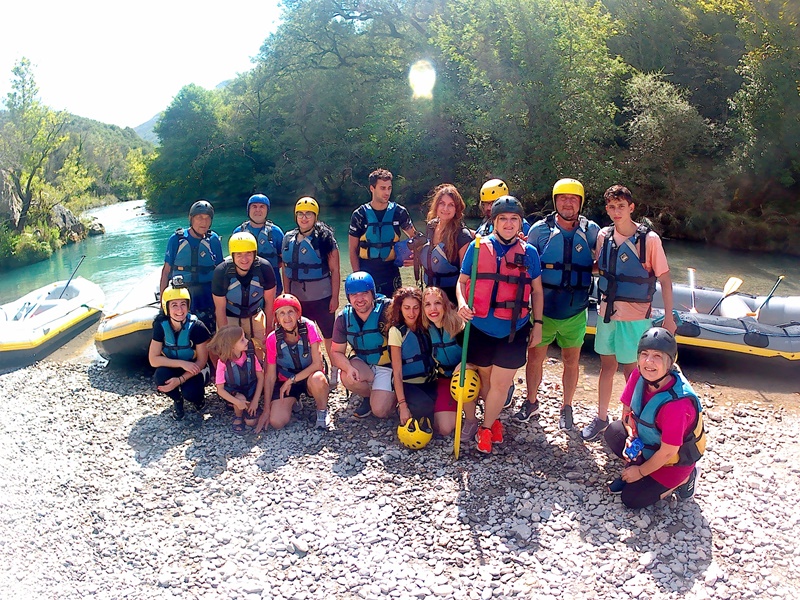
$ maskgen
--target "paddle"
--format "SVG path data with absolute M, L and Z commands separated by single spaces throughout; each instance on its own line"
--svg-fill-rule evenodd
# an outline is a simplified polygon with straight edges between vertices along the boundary
M 688 268 L 688 278 L 691 295 L 691 306 L 690 313 L 697 313 L 695 302 L 695 268 Z
M 780 275 L 777 279 L 773 287 L 765 299 L 755 312 L 748 312 L 746 316 L 751 316 L 758 320 L 760 314 L 760 310 L 764 307 L 773 295 L 781 282 L 784 278 L 784 275 Z
M 715 310 L 720 306 L 724 299 L 733 294 L 737 291 L 742 284 L 743 280 L 737 277 L 730 277 L 727 281 L 724 287 L 723 291 L 723 295 L 716 303 L 709 312 L 708 315 L 713 315 Z
M 78 269 L 86 257 L 86 255 L 82 255 L 77 265 L 70 276 L 61 293 L 58 298 L 58 300 L 62 298 L 65 292 L 75 275 Z
M 468 301 L 468 307 L 472 310 L 474 299 L 476 278 L 477 274 L 478 258 L 480 250 L 480 235 L 476 235 L 470 279 L 470 291 Z M 457 461 L 459 456 L 461 436 L 463 401 L 463 393 L 459 393 L 457 400 L 456 423 L 454 442 L 454 456 Z M 462 352 L 459 380 L 459 387 L 463 389 L 465 379 L 467 352 L 471 322 L 467 321 L 465 325 Z

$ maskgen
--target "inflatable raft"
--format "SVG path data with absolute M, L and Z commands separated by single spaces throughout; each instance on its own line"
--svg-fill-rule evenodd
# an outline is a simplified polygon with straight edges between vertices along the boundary
M 106 297 L 99 286 L 81 276 L 68 280 L 56 282 L 35 290 L 13 302 L 0 306 L 0 368 L 15 367 L 30 364 L 46 356 L 100 319 Z

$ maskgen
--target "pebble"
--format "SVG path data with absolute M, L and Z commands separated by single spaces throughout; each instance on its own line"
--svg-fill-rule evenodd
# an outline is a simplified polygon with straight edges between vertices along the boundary
M 509 436 L 490 458 L 464 444 L 459 462 L 452 461 L 452 440 L 436 438 L 422 451 L 411 452 L 395 442 L 396 421 L 344 420 L 351 412 L 341 388 L 330 397 L 335 429 L 321 435 L 297 417 L 283 430 L 235 437 L 230 430 L 231 414 L 208 388 L 208 409 L 200 416 L 188 405 L 183 423 L 171 420 L 169 402 L 151 389 L 148 373 L 123 373 L 99 364 L 47 362 L 0 375 L 0 432 L 0 487 L 3 491 L 0 541 L 0 587 L 8 597 L 123 597 L 133 599 L 199 597 L 306 599 L 341 597 L 491 600 L 497 598 L 638 599 L 796 597 L 800 590 L 791 575 L 800 567 L 795 501 L 800 490 L 798 417 L 785 412 L 780 423 L 765 419 L 756 407 L 738 406 L 738 417 L 718 397 L 709 425 L 709 445 L 694 499 L 687 501 L 664 500 L 643 511 L 629 511 L 604 488 L 621 468 L 600 443 L 582 444 L 573 433 L 556 432 L 561 387 L 546 374 L 539 418 L 521 426 L 504 416 Z M 588 422 L 596 407 L 575 405 L 576 423 Z M 772 439 L 769 449 L 754 452 L 755 439 Z

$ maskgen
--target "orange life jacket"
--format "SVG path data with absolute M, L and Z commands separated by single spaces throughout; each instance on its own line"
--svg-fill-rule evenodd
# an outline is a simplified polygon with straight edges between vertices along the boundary
M 491 238 L 481 238 L 475 287 L 473 310 L 477 317 L 489 317 L 489 311 L 493 308 L 493 316 L 498 319 L 514 321 L 520 318 L 528 316 L 531 293 L 531 279 L 528 272 L 529 266 L 525 250 L 525 245 L 519 238 L 502 258 L 498 257 Z M 466 289 L 468 298 L 471 284 L 468 280 Z

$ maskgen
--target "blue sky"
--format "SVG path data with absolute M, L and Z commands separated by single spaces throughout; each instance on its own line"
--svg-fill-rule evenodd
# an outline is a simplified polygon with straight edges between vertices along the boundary
M 0 33 L 0 99 L 4 103 L 9 90 L 14 63 L 24 55 L 32 61 L 41 100 L 50 107 L 107 123 L 135 127 L 165 109 L 183 86 L 192 83 L 208 88 L 249 69 L 264 40 L 275 30 L 280 14 L 278 0 L 227 0 L 223 2 L 189 2 L 182 0 L 141 0 L 135 3 L 82 0 L 70 2 L 45 0 L 32 4 L 18 1 L 6 3 L 2 10 L 3 29 Z

